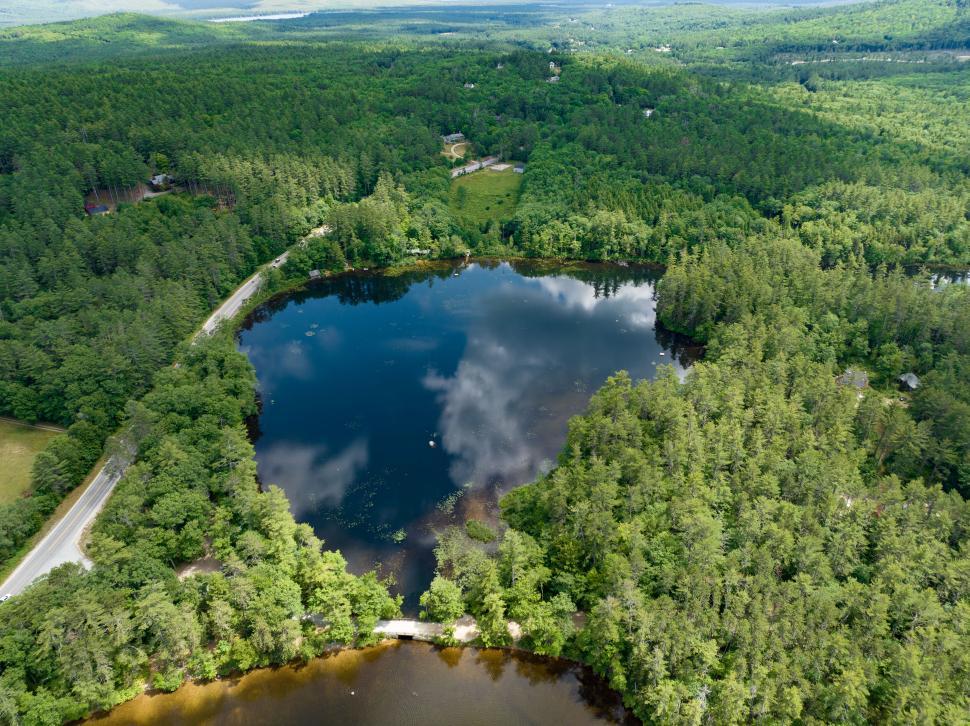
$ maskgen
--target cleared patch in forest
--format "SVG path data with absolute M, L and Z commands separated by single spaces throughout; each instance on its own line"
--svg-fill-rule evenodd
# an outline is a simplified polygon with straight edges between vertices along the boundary
M 85 208 L 103 205 L 113 212 L 117 210 L 117 206 L 122 203 L 133 204 L 143 200 L 155 198 L 169 194 L 173 192 L 182 191 L 180 187 L 173 187 L 160 191 L 155 191 L 146 184 L 139 183 L 132 187 L 125 187 L 116 189 L 102 188 L 96 189 L 88 193 L 84 199 Z
M 444 143 L 444 147 L 441 153 L 448 159 L 457 161 L 459 159 L 464 158 L 466 152 L 470 146 L 470 142 L 466 141 L 462 141 L 454 143 Z
M 499 171 L 486 169 L 457 177 L 452 181 L 449 203 L 455 214 L 470 223 L 479 224 L 491 221 L 502 221 L 511 218 L 518 202 L 523 177 L 510 168 Z
M 4 462 L 0 476 L 0 504 L 6 504 L 18 498 L 28 489 L 31 479 L 31 469 L 36 456 L 59 431 L 53 427 L 47 428 L 40 428 L 6 419 L 0 419 L 0 461 Z

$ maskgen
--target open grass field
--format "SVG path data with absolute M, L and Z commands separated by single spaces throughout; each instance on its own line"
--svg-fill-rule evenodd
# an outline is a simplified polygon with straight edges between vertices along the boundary
M 502 171 L 482 170 L 456 178 L 452 183 L 449 202 L 452 210 L 468 222 L 480 224 L 493 220 L 498 221 L 509 219 L 512 215 L 518 202 L 523 175 L 515 172 L 510 168 Z
M 30 484 L 31 467 L 36 456 L 44 447 L 50 439 L 58 434 L 56 430 L 41 429 L 7 420 L 0 420 L 0 495 L 0 504 L 5 504 L 21 496 Z

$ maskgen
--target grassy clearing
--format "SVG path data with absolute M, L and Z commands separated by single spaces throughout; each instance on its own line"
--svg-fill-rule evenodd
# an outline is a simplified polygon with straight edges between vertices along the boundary
M 463 158 L 470 146 L 470 142 L 466 141 L 451 144 L 445 143 L 444 148 L 441 153 L 447 158 L 451 160 L 457 160 Z
M 0 504 L 9 503 L 23 494 L 29 488 L 31 468 L 35 457 L 46 445 L 51 438 L 57 435 L 57 431 L 38 428 L 6 420 L 0 420 L 0 460 L 3 464 L 0 474 Z
M 465 221 L 475 224 L 481 224 L 492 220 L 501 221 L 511 218 L 518 201 L 523 175 L 515 173 L 511 168 L 503 171 L 483 170 L 456 178 L 452 183 L 449 201 L 452 210 Z

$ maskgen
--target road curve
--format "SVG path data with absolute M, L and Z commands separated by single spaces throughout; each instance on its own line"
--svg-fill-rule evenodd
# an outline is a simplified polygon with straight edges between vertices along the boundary
M 211 335 L 223 321 L 233 318 L 247 301 L 258 292 L 262 279 L 262 270 L 259 270 L 239 286 L 210 316 L 205 322 L 196 338 L 202 335 Z M 277 268 L 285 264 L 290 251 L 286 251 L 269 263 L 268 267 Z
M 85 531 L 101 510 L 130 463 L 113 456 L 98 473 L 95 478 L 71 508 L 24 558 L 0 588 L 0 596 L 20 594 L 35 580 L 59 565 L 69 562 L 78 562 L 89 568 L 90 564 L 80 548 L 80 541 Z M 220 323 L 235 316 L 246 302 L 259 290 L 263 271 L 259 270 L 239 286 L 206 320 L 196 338 L 204 334 L 209 335 L 216 330 Z M 269 263 L 268 267 L 277 268 L 284 264 L 288 256 L 288 250 Z

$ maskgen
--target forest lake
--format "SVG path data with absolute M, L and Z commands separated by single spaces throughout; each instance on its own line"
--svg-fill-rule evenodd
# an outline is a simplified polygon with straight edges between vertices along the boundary
M 355 573 L 376 567 L 405 598 L 404 613 L 417 615 L 417 598 L 433 578 L 435 533 L 473 518 L 497 526 L 500 495 L 549 471 L 565 441 L 569 418 L 583 411 L 592 393 L 614 372 L 626 369 L 634 379 L 652 378 L 663 364 L 683 376 L 700 351 L 655 323 L 655 292 L 660 270 L 636 265 L 534 263 L 479 260 L 468 264 L 430 264 L 391 273 L 358 271 L 325 278 L 263 304 L 246 319 L 239 334 L 239 348 L 250 358 L 257 372 L 262 411 L 251 424 L 261 484 L 283 487 L 298 521 L 310 523 L 329 548 L 340 550 Z M 316 713 L 340 713 L 343 723 L 585 723 L 633 721 L 614 693 L 586 669 L 570 662 L 513 651 L 437 648 L 419 643 L 398 643 L 333 654 L 305 665 L 258 671 L 239 678 L 182 687 L 173 694 L 145 695 L 116 709 L 95 723 L 302 723 Z

